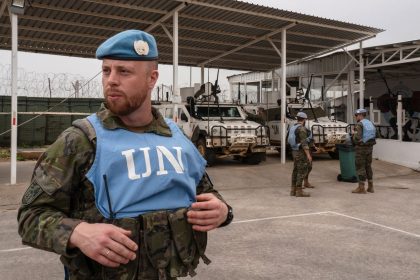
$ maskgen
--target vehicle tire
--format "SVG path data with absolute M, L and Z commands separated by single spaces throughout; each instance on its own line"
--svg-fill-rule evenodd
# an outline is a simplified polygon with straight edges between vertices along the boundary
M 215 165 L 214 164 L 216 160 L 216 156 L 213 150 L 207 148 L 206 145 L 206 140 L 203 138 L 199 138 L 196 144 L 196 146 L 200 154 L 206 159 L 208 167 L 209 166 Z
M 264 153 L 254 153 L 247 156 L 243 159 L 243 162 L 250 165 L 256 165 L 260 163 L 264 158 Z
M 237 161 L 241 161 L 242 159 L 242 157 L 238 155 L 234 155 L 233 158 L 233 159 Z
M 341 174 L 338 174 L 337 179 L 337 181 L 342 181 L 342 177 Z
M 338 160 L 339 159 L 339 155 L 338 151 L 333 152 L 331 151 L 327 153 L 329 154 L 329 156 L 333 159 L 337 159 Z

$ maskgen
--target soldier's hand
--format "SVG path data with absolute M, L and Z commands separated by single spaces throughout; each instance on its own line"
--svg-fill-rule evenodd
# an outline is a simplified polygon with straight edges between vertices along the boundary
M 191 205 L 192 210 L 187 212 L 188 222 L 192 224 L 193 229 L 199 231 L 208 231 L 218 227 L 220 225 L 225 221 L 227 217 L 228 209 L 226 204 L 211 193 L 201 194 L 196 197 L 197 201 Z
M 312 156 L 309 154 L 307 157 L 309 162 L 311 163 L 312 161 Z
M 83 222 L 76 226 L 70 237 L 68 247 L 73 248 L 77 247 L 87 256 L 92 259 L 105 266 L 112 267 L 117 267 L 121 264 L 125 264 L 136 258 L 136 253 L 138 246 L 135 242 L 130 239 L 131 232 L 116 226 L 102 223 L 92 224 Z

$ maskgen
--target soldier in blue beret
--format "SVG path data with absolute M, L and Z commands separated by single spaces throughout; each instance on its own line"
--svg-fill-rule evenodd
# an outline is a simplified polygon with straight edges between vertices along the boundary
M 151 105 L 151 94 L 159 75 L 157 68 L 158 52 L 156 42 L 152 35 L 138 30 L 129 30 L 117 34 L 101 44 L 95 54 L 102 62 L 102 80 L 105 102 L 97 113 L 76 121 L 43 154 L 35 167 L 33 179 L 24 196 L 18 213 L 19 231 L 24 244 L 60 254 L 70 279 L 173 279 L 193 274 L 201 258 L 206 264 L 210 262 L 204 254 L 207 240 L 207 231 L 229 224 L 233 218 L 232 209 L 214 188 L 205 170 L 206 163 L 195 147 L 172 120 L 165 119 Z
M 353 193 L 362 194 L 366 194 L 366 192 L 374 193 L 373 182 L 372 159 L 373 147 L 376 143 L 376 129 L 374 125 L 370 120 L 366 119 L 367 111 L 363 108 L 358 108 L 354 113 L 357 122 L 355 126 L 354 132 L 352 136 L 352 141 L 355 146 L 355 155 L 356 169 L 358 177 L 358 187 L 351 192 Z M 368 187 L 366 191 L 365 184 L 366 179 L 368 182 Z

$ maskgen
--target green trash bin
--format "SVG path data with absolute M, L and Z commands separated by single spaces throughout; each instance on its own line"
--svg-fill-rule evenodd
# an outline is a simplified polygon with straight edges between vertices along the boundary
M 355 164 L 355 151 L 353 146 L 349 145 L 341 144 L 339 144 L 335 146 L 337 148 L 339 153 L 340 171 L 341 173 L 337 176 L 337 180 L 340 181 L 349 182 L 353 182 L 353 183 L 358 181 Z

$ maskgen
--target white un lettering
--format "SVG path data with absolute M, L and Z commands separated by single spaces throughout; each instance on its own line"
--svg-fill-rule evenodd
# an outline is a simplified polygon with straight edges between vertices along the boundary
M 184 173 L 184 168 L 182 160 L 182 147 L 173 147 L 174 150 L 176 150 L 176 158 L 166 147 L 162 146 L 156 146 L 156 151 L 158 162 L 157 161 L 158 167 L 156 174 L 157 176 L 169 174 L 165 167 L 164 160 L 164 156 L 172 166 L 176 173 Z M 128 174 L 128 178 L 131 180 L 136 180 L 142 178 L 148 177 L 152 174 L 152 170 L 151 166 L 152 164 L 149 151 L 150 151 L 150 147 L 143 148 L 139 148 L 139 150 L 143 155 L 145 165 L 145 169 L 144 173 L 140 174 L 136 173 L 136 169 L 135 165 L 134 156 L 135 150 L 133 149 L 125 150 L 120 153 L 125 157 L 127 166 Z

